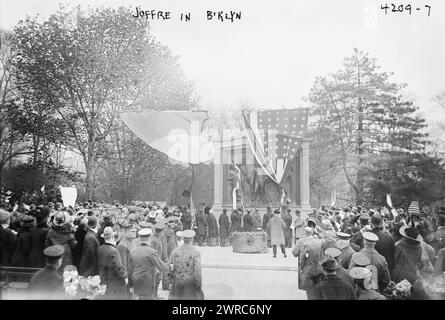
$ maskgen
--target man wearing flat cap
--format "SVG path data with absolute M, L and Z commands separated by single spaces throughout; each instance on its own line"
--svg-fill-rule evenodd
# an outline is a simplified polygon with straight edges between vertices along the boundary
M 353 261 L 354 261 L 354 256 L 361 254 L 366 255 L 370 261 L 370 265 L 366 266 L 372 271 L 372 284 L 371 288 L 375 290 L 384 290 L 390 282 L 390 275 L 387 262 L 385 258 L 380 254 L 377 251 L 374 247 L 376 242 L 378 241 L 378 236 L 371 232 L 363 232 L 364 244 L 364 248 L 360 252 L 354 253 L 351 259 L 351 263 L 349 269 L 356 266 Z
M 61 266 L 62 262 L 62 258 L 64 251 L 64 247 L 60 245 L 54 245 L 46 248 L 43 252 L 45 256 L 45 262 L 46 264 L 44 268 L 33 275 L 29 283 L 28 289 L 32 295 L 32 298 L 39 299 L 64 299 L 64 291 L 63 278 L 57 271 Z
M 99 247 L 97 251 L 98 267 L 99 275 L 102 283 L 106 284 L 105 298 L 110 299 L 125 299 L 129 297 L 127 290 L 125 281 L 126 277 L 125 270 L 118 251 L 115 245 L 115 233 L 112 227 L 108 226 L 103 229 L 101 236 L 104 240 L 104 244 Z
M 314 287 L 312 300 L 356 300 L 356 294 L 355 290 L 352 285 L 338 276 L 337 272 L 339 265 L 335 259 L 327 255 L 322 262 L 322 266 L 325 274 L 324 278 Z
M 196 232 L 192 230 L 184 230 L 181 234 L 185 243 L 180 248 L 175 249 L 169 259 L 169 263 L 172 267 L 171 275 L 171 287 L 169 295 L 170 300 L 204 300 L 204 294 L 202 290 L 201 256 L 199 251 L 193 246 L 192 242 Z
M 155 299 L 155 278 L 156 270 L 160 270 L 161 272 L 165 272 L 169 270 L 168 265 L 162 261 L 158 254 L 154 249 L 150 247 L 150 237 L 152 233 L 152 229 L 148 228 L 143 228 L 138 231 L 139 241 L 138 245 L 131 250 L 128 271 L 128 284 L 130 288 L 133 288 L 134 293 L 137 294 L 140 300 L 150 300 Z

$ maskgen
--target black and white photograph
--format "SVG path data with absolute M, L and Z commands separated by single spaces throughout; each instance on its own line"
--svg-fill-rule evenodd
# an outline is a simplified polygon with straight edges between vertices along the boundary
M 137 0 L 0 0 L 0 300 L 78 301 L 83 300 L 181 300 L 169 311 L 172 316 L 207 317 L 211 314 L 271 315 L 274 300 L 445 300 L 445 1 L 436 0 L 386 1 L 368 0 Z M 191 307 L 205 300 L 228 300 L 217 308 Z M 250 299 L 251 304 L 236 304 Z

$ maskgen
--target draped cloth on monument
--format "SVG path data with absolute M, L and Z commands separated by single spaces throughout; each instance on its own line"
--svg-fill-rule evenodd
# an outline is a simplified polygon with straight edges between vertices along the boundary
M 208 117 L 207 111 L 164 111 L 160 112 L 152 111 L 143 111 L 141 112 L 125 112 L 120 114 L 121 118 L 128 127 L 141 139 L 149 145 L 167 155 L 172 159 L 185 163 L 192 164 L 207 162 L 213 159 L 214 155 L 214 145 L 210 140 L 202 131 L 203 124 Z
M 307 130 L 308 116 L 308 108 L 301 108 L 297 109 L 286 109 L 243 112 L 241 122 L 251 148 L 257 162 L 268 176 L 279 185 L 286 179 L 290 171 L 291 165 L 300 147 L 301 142 Z

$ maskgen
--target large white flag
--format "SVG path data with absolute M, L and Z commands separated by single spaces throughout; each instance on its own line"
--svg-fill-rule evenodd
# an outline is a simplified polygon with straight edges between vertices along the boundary
M 202 133 L 202 125 L 208 116 L 206 111 L 165 111 L 161 112 L 147 111 L 141 112 L 125 112 L 120 114 L 121 118 L 128 127 L 142 140 L 152 147 L 164 153 L 174 160 L 191 164 L 196 164 L 211 161 L 214 157 L 214 146 L 210 139 Z

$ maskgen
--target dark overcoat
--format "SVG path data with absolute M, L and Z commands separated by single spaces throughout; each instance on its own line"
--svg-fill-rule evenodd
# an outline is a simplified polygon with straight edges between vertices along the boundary
M 242 218 L 242 214 L 234 212 L 232 212 L 231 217 L 231 228 L 230 232 L 232 233 L 235 232 L 241 232 L 242 230 L 241 224 Z
M 32 231 L 32 246 L 31 251 L 29 257 L 29 266 L 33 268 L 43 268 L 45 265 L 45 256 L 43 252 L 45 245 L 47 234 L 49 230 L 46 220 L 45 223 L 40 224 L 35 227 Z
M 223 214 L 221 214 L 219 218 L 220 234 L 221 237 L 223 238 L 227 238 L 229 237 L 230 227 L 230 222 L 227 213 Z
M 313 300 L 357 300 L 356 294 L 355 290 L 351 284 L 336 275 L 326 275 L 321 282 L 316 285 L 313 290 Z
M 31 251 L 32 245 L 32 231 L 29 229 L 21 229 L 18 233 L 16 245 L 12 258 L 12 266 L 17 267 L 30 267 L 28 258 Z
M 123 298 L 127 298 L 128 294 L 126 285 L 125 280 L 125 271 L 120 257 L 119 252 L 115 246 L 109 243 L 105 243 L 99 247 L 97 251 L 98 265 L 98 270 L 100 278 L 102 283 L 106 284 L 107 288 L 105 293 L 106 297 L 116 299 Z
M 74 236 L 74 232 L 56 229 L 50 229 L 47 234 L 45 247 L 53 245 L 60 245 L 64 247 L 64 251 L 62 259 L 62 264 L 59 269 L 59 273 L 63 272 L 64 267 L 68 265 L 73 265 L 73 261 L 72 250 L 76 247 L 77 243 Z
M 79 267 L 79 273 L 85 277 L 97 275 L 98 274 L 97 257 L 97 250 L 99 246 L 99 241 L 97 236 L 95 232 L 88 228 L 86 235 L 85 234 L 84 246 L 82 251 L 82 255 Z
M 217 237 L 218 235 L 218 226 L 216 218 L 214 214 L 213 213 L 209 213 L 208 216 L 209 232 L 208 236 L 211 237 Z
M 14 235 L 14 232 L 8 228 L 4 229 L 2 225 L 0 225 L 0 265 L 6 266 L 10 266 L 12 264 L 11 260 L 17 243 L 17 237 L 15 233 Z
M 44 268 L 33 275 L 29 283 L 28 289 L 30 293 L 35 294 L 37 298 L 44 300 L 45 299 L 64 299 L 64 289 L 63 278 L 57 271 L 54 267 L 50 266 L 46 266 Z

